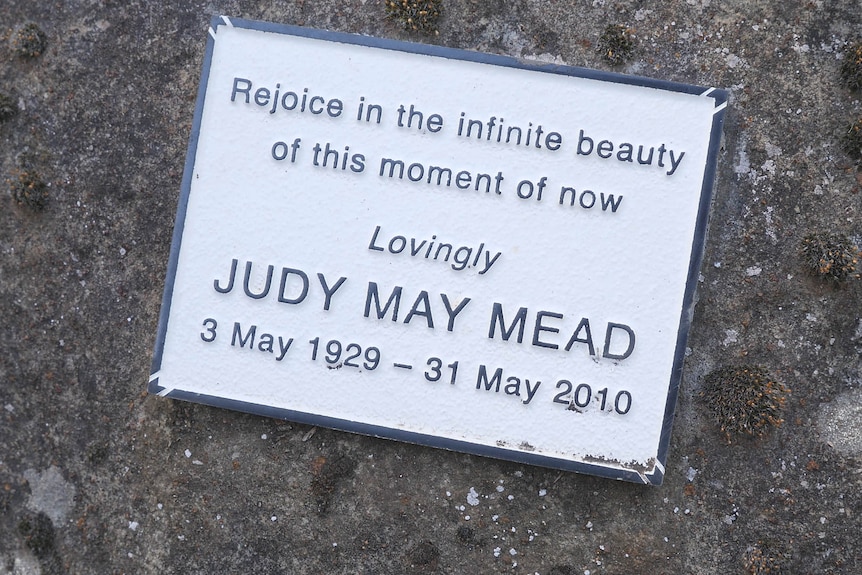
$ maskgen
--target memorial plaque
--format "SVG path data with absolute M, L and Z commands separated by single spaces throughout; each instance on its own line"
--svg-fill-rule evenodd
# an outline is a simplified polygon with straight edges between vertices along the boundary
M 662 479 L 706 228 L 726 91 L 470 52 L 221 17 L 212 21 L 177 215 L 149 391 L 159 395 L 349 431 L 533 464 L 657 485 Z

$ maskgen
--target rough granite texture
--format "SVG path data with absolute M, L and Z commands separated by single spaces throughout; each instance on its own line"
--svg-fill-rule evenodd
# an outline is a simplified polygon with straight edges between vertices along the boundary
M 840 82 L 841 50 L 862 34 L 862 7 L 858 0 L 765 1 L 731 0 L 610 1 L 446 0 L 437 36 L 408 31 L 386 16 L 383 0 L 297 1 L 1 0 L 0 5 L 0 90 L 18 105 L 0 127 L 0 574 L 420 573 L 627 574 L 862 573 L 862 424 L 859 420 L 862 281 L 826 282 L 807 274 L 799 254 L 800 241 L 809 232 L 840 232 L 862 246 L 862 171 L 841 147 L 841 133 L 862 115 L 860 96 Z M 153 397 L 145 392 L 208 23 L 218 14 L 415 41 L 727 88 L 731 93 L 708 238 L 664 486 L 648 487 L 380 440 Z M 730 444 L 697 398 L 705 376 L 716 368 L 743 363 L 763 366 L 791 390 L 783 424 L 760 438 L 733 437 Z M 633 50 L 626 62 L 613 68 L 601 55 L 597 42 L 608 24 L 623 24 L 633 33 Z M 8 185 L 25 169 L 39 173 L 48 193 L 41 212 L 14 202 Z M 24 57 L 16 48 L 16 33 L 30 22 L 44 31 L 45 47 L 40 56 Z

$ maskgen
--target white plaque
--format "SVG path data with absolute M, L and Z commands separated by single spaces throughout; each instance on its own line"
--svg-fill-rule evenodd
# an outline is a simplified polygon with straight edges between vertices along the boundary
M 179 205 L 149 389 L 151 393 L 317 425 L 510 460 L 653 484 L 661 482 L 703 246 L 726 95 L 725 91 L 470 52 L 221 17 L 211 26 Z

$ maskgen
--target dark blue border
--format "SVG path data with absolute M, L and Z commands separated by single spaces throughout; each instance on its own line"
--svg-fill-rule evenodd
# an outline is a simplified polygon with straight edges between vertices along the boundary
M 694 311 L 694 298 L 704 254 L 706 236 L 716 174 L 718 156 L 726 107 L 713 115 L 710 143 L 705 169 L 687 280 L 680 320 L 670 385 L 659 444 L 658 459 L 664 465 L 668 454 L 675 409 L 682 373 L 689 330 Z M 727 93 L 722 90 L 720 96 L 715 98 L 717 106 L 727 103 Z
M 188 204 L 190 189 L 195 163 L 202 115 L 214 47 L 214 39 L 208 35 L 201 75 L 201 79 L 196 100 L 193 123 L 189 141 L 175 223 L 159 320 L 159 324 L 151 368 L 151 375 L 155 374 L 160 370 L 169 317 L 174 285 Z M 157 381 L 151 383 L 149 392 L 153 394 L 152 387 Z
M 168 391 L 167 397 L 307 424 L 522 463 L 641 483 L 661 485 L 668 453 L 674 412 L 680 384 L 688 334 L 693 312 L 694 297 L 703 256 L 724 116 L 729 95 L 725 90 L 713 89 L 705 96 L 713 99 L 716 108 L 722 107 L 714 115 L 691 255 L 668 394 L 658 452 L 656 471 L 651 474 L 642 474 L 635 471 L 566 460 L 498 447 L 494 447 L 390 428 L 179 390 Z M 458 49 L 277 24 L 230 18 L 230 25 L 234 27 L 479 63 L 656 89 L 692 95 L 704 95 L 709 89 L 693 85 L 562 65 L 537 63 L 504 56 L 487 54 Z M 214 47 L 214 36 L 209 33 L 203 64 L 174 229 L 148 391 L 156 395 L 164 391 L 157 376 L 160 371 L 194 166 L 205 97 Z M 223 17 L 213 17 L 210 30 L 216 34 L 221 26 L 228 25 Z

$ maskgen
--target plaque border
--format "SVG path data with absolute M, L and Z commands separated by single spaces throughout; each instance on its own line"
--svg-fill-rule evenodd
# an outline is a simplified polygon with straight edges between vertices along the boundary
M 209 29 L 175 221 L 148 388 L 150 394 L 279 419 L 476 455 L 645 484 L 660 485 L 664 478 L 674 414 L 682 375 L 687 340 L 694 311 L 694 298 L 703 257 L 725 114 L 729 97 L 727 90 L 598 70 L 548 63 L 433 45 L 421 44 L 289 25 L 214 16 Z M 218 30 L 224 26 L 233 27 L 429 56 L 649 88 L 714 99 L 714 111 L 693 241 L 665 409 L 654 468 L 650 471 L 569 460 L 392 428 L 169 388 L 160 385 L 160 372 L 174 287 L 201 127 L 201 121 Z

